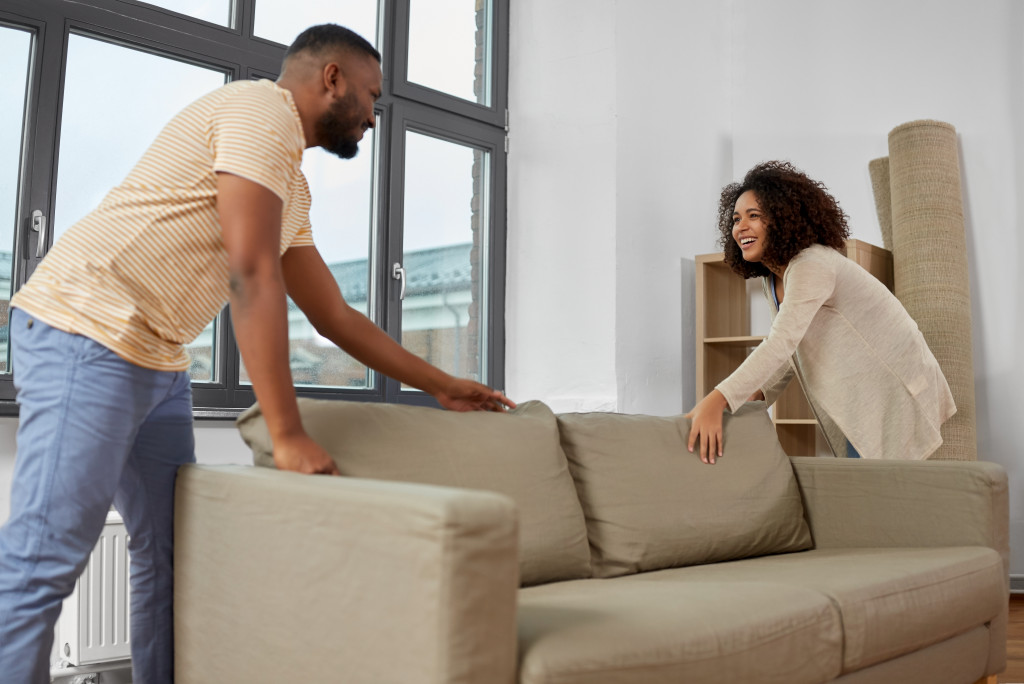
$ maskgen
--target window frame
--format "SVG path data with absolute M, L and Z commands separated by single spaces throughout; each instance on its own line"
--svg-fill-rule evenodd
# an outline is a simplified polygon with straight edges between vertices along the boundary
M 49 219 L 55 208 L 61 115 L 69 37 L 72 32 L 223 72 L 226 82 L 244 78 L 276 78 L 286 46 L 252 35 L 255 0 L 232 0 L 234 26 L 226 27 L 134 0 L 5 0 L 0 12 L 0 24 L 33 31 L 29 66 L 12 265 L 12 289 L 18 291 L 40 261 L 35 258 L 37 240 L 30 226 L 32 209 L 41 209 Z M 483 149 L 490 153 L 488 197 L 487 316 L 481 332 L 486 336 L 486 367 L 481 368 L 486 384 L 504 389 L 504 326 L 507 159 L 505 146 L 508 79 L 508 0 L 491 0 L 490 107 L 407 82 L 410 0 L 379 0 L 377 46 L 383 57 L 383 93 L 375 108 L 380 121 L 376 132 L 379 155 L 374 168 L 376 232 L 372 239 L 377 251 L 370 253 L 371 318 L 397 341 L 401 333 L 401 304 L 387 265 L 402 260 L 402 206 L 404 186 L 404 138 L 407 128 Z M 227 306 L 220 315 L 214 350 L 218 370 L 214 382 L 193 382 L 194 417 L 202 419 L 232 419 L 256 400 L 250 386 L 239 383 L 240 358 Z M 373 371 L 372 389 L 296 386 L 298 396 L 437 406 L 430 395 L 400 389 L 399 383 Z M 0 374 L 0 415 L 17 415 L 12 372 Z
M 480 122 L 453 130 L 437 110 L 421 103 L 401 102 L 394 104 L 392 120 L 395 131 L 390 137 L 392 148 L 392 165 L 404 169 L 406 131 L 411 131 L 485 150 L 492 158 L 488 168 L 491 193 L 489 200 L 487 221 L 490 229 L 489 241 L 500 240 L 502 250 L 490 249 L 487 253 L 487 272 L 491 278 L 486 288 L 488 314 L 491 321 L 487 332 L 495 337 L 487 347 L 485 375 L 494 387 L 504 389 L 504 342 L 505 252 L 504 247 L 506 236 L 504 221 L 499 219 L 505 216 L 506 194 L 492 189 L 506 187 L 505 146 L 505 132 Z M 421 405 L 435 405 L 432 398 L 420 392 L 401 389 L 399 381 L 386 378 L 386 402 Z M 392 178 L 390 201 L 392 220 L 404 226 L 404 173 L 396 173 Z M 401 306 L 396 288 L 388 288 L 389 300 L 387 330 L 401 330 Z M 404 261 L 402 243 L 389 245 L 387 264 Z

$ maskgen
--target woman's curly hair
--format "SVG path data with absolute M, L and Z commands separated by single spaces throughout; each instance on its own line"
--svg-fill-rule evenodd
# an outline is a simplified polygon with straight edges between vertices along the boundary
M 724 252 L 724 261 L 735 272 L 745 278 L 767 276 L 770 272 L 764 262 L 784 267 L 802 250 L 814 244 L 820 244 L 840 250 L 849 234 L 846 215 L 822 183 L 813 180 L 788 162 L 780 161 L 768 161 L 757 165 L 748 172 L 741 183 L 733 183 L 722 189 L 718 212 L 719 242 Z M 766 241 L 761 263 L 745 261 L 739 247 L 732 235 L 734 210 L 737 199 L 746 191 L 754 191 L 766 225 Z

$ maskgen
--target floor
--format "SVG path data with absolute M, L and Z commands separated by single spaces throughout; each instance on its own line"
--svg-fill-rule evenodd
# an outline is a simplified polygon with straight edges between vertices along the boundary
M 1024 594 L 1013 594 L 1010 599 L 1010 607 L 1008 637 L 1007 642 L 1007 670 L 998 676 L 998 684 L 1024 684 Z

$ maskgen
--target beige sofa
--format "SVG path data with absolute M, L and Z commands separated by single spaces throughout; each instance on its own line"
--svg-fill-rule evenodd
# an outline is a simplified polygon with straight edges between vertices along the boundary
M 346 477 L 304 476 L 263 467 L 185 467 L 178 480 L 175 572 L 176 682 L 283 682 L 371 684 L 639 684 L 669 682 L 971 684 L 1004 670 L 1008 588 L 1007 479 L 1001 467 L 989 463 L 864 461 L 785 457 L 762 403 L 751 403 L 725 421 L 726 454 L 710 467 L 685 450 L 685 419 L 593 413 L 554 416 L 542 403 L 530 402 L 511 414 L 457 414 L 422 408 L 302 400 L 306 429 L 332 453 Z M 256 406 L 238 421 L 259 465 L 273 465 L 265 427 Z

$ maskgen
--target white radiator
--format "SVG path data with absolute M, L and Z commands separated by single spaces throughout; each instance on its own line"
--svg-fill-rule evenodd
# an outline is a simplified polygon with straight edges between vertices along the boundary
M 122 660 L 130 658 L 129 632 L 129 597 L 128 584 L 129 562 L 126 529 L 119 514 L 112 510 L 108 515 L 103 531 L 73 592 L 64 602 L 57 633 L 58 658 L 69 666 L 80 666 Z

